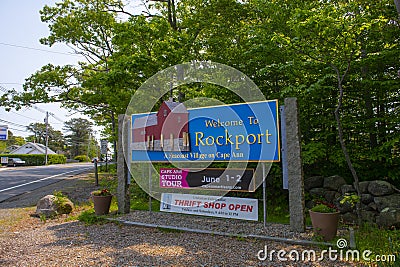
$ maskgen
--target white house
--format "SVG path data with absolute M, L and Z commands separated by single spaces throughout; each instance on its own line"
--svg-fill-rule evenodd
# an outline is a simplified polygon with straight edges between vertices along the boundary
M 12 145 L 8 147 L 7 148 L 8 151 L 12 151 L 20 147 L 19 145 Z
M 10 152 L 10 154 L 45 154 L 45 146 L 41 144 L 29 142 L 27 142 L 27 143 L 17 148 Z M 49 148 L 47 148 L 47 154 L 57 154 Z

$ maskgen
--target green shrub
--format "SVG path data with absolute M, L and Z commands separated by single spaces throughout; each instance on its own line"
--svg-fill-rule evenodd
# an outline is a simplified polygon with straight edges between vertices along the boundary
M 79 155 L 74 157 L 75 160 L 79 160 L 79 162 L 89 162 L 90 160 L 88 156 L 86 155 Z
M 107 222 L 104 217 L 96 215 L 93 210 L 86 210 L 88 211 L 84 211 L 78 216 L 78 220 L 85 223 L 85 225 L 102 224 L 106 223 Z
M 117 172 L 117 164 L 115 164 L 107 163 L 107 172 L 112 174 L 116 174 Z M 99 165 L 99 171 L 102 172 L 106 172 L 106 163 L 101 164 L 103 165 Z
M 25 161 L 26 162 L 25 166 L 37 166 L 44 165 L 45 163 L 45 155 L 43 154 L 1 154 L 0 157 L 19 158 Z M 66 162 L 66 158 L 64 155 L 54 154 L 49 154 L 48 157 L 48 164 L 63 164 Z
M 66 157 L 63 155 L 55 154 L 52 154 L 48 155 L 48 164 L 65 164 L 66 162 Z
M 335 208 L 327 206 L 328 205 L 323 204 L 319 204 L 315 206 L 311 209 L 313 212 L 326 213 L 333 213 L 338 211 Z
M 57 212 L 60 214 L 69 214 L 71 213 L 73 209 L 73 205 L 63 193 L 59 191 L 54 191 L 53 194 L 56 198 L 55 203 L 57 207 Z

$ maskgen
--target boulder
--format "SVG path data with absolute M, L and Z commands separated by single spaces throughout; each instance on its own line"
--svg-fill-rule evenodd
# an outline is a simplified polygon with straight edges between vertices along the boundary
M 371 194 L 361 194 L 361 199 L 360 197 L 361 203 L 368 205 L 366 204 L 368 204 L 372 202 L 373 202 L 374 198 Z
M 366 222 L 375 223 L 376 221 L 376 217 L 377 213 L 373 211 L 369 211 L 361 210 L 361 217 L 362 221 Z
M 46 195 L 38 201 L 36 209 L 36 215 L 40 216 L 43 215 L 47 217 L 51 217 L 57 215 L 57 207 L 55 203 L 57 199 L 54 195 Z
M 306 191 L 308 191 L 313 188 L 318 188 L 323 187 L 324 180 L 323 176 L 312 176 L 314 177 L 309 177 L 304 180 L 304 187 Z
M 377 211 L 378 209 L 378 208 L 375 202 L 372 202 L 368 204 L 368 206 L 370 209 L 371 210 Z
M 316 197 L 325 197 L 325 192 L 327 191 L 323 188 L 312 188 L 309 192 L 311 196 Z
M 37 204 L 36 212 L 35 214 L 39 216 L 43 215 L 47 217 L 51 217 L 55 216 L 59 214 L 67 214 L 71 213 L 74 207 L 74 205 L 68 198 L 64 197 L 60 200 L 60 199 L 53 195 L 46 195 L 46 196 L 40 199 Z
M 74 203 L 73 205 L 72 201 L 67 198 L 63 198 L 63 199 L 59 204 L 57 208 L 58 215 L 59 214 L 67 214 L 71 213 L 74 208 Z
M 340 197 L 340 193 L 339 193 L 336 191 L 325 191 L 324 194 L 324 198 L 325 198 L 327 202 L 332 203 L 333 203 L 336 198 Z
M 336 191 L 339 191 L 340 187 L 346 184 L 346 181 L 340 176 L 334 175 L 336 176 L 332 176 L 324 178 L 323 188 L 324 186 L 324 188 Z
M 381 211 L 386 208 L 396 208 L 400 209 L 400 194 L 393 194 L 391 195 L 378 197 L 374 197 L 374 202 L 376 205 L 378 210 Z
M 370 182 L 368 181 L 361 181 L 363 182 L 359 182 L 359 189 L 361 194 L 366 193 L 368 193 L 368 187 Z
M 375 209 L 369 205 L 368 205 L 361 203 L 361 210 L 364 211 L 376 211 L 376 209 Z
M 350 185 L 344 184 L 346 185 L 343 185 L 340 187 L 340 191 L 342 195 L 345 195 L 347 193 L 354 193 L 355 191 L 355 190 L 353 186 L 354 185 Z
M 354 213 L 350 212 L 348 212 L 344 214 L 341 214 L 341 218 L 345 223 L 356 224 L 357 222 L 357 217 Z
M 355 208 L 350 203 L 346 202 L 342 204 L 340 202 L 343 198 L 343 196 L 341 196 L 336 199 L 335 199 L 334 203 L 337 207 L 340 212 L 340 213 L 344 214 L 345 213 L 352 212 Z
M 380 196 L 389 195 L 393 193 L 394 193 L 394 189 L 392 185 L 389 183 L 385 181 L 379 180 L 374 180 L 376 181 L 371 181 L 368 186 L 368 192 L 373 195 L 376 196 Z
M 385 208 L 376 218 L 376 222 L 379 226 L 388 227 L 394 227 L 399 228 L 400 226 L 400 209 L 389 208 Z

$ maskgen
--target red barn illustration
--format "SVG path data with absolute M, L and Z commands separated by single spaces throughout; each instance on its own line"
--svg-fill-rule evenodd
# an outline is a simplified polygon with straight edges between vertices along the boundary
M 157 113 L 144 116 L 135 119 L 132 128 L 132 150 L 144 150 L 189 151 L 188 117 L 188 112 L 183 103 L 175 102 L 170 99 L 169 101 L 164 101 L 161 105 Z

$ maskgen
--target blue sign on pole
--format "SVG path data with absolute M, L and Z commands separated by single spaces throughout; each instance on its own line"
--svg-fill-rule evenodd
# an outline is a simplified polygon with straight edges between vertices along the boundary
M 158 112 L 132 115 L 132 132 L 131 145 L 133 162 L 148 162 L 189 161 L 193 162 L 204 161 L 223 162 L 227 161 L 242 162 L 280 162 L 280 153 L 277 100 L 266 101 L 188 109 L 181 103 L 166 101 L 162 104 Z
M 2 125 L 1 127 L 0 125 L 0 140 L 8 140 L 8 126 L 6 126 Z

